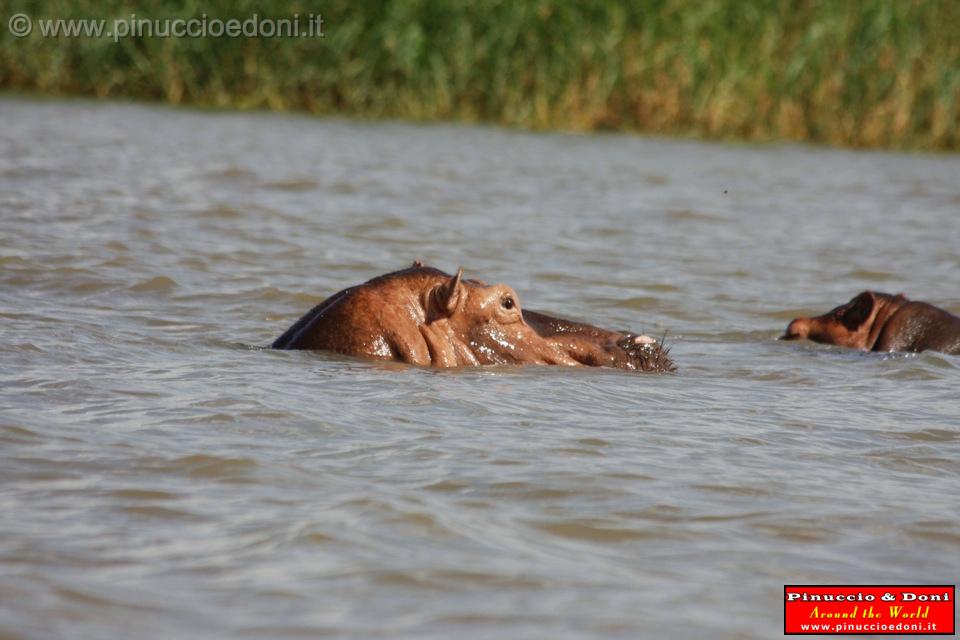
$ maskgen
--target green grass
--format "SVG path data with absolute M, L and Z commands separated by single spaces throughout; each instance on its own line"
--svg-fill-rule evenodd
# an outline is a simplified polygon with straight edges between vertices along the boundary
M 452 0 L 281 2 L 210 0 L 6 0 L 0 26 L 0 86 L 16 90 L 160 100 L 172 103 L 349 114 L 365 117 L 486 121 L 531 128 L 610 129 L 750 140 L 791 139 L 840 145 L 960 150 L 960 3 L 955 0 L 826 0 L 820 1 L 726 0 L 622 2 L 618 1 L 505 0 L 468 3 Z M 147 18 L 236 18 L 323 14 L 325 38 L 131 38 L 115 43 L 109 38 L 42 38 L 36 33 L 18 40 L 7 31 L 8 17 L 19 12 L 38 18 Z

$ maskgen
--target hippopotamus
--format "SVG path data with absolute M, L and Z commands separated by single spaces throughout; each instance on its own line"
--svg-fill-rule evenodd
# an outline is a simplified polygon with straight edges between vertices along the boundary
M 380 276 L 334 294 L 309 311 L 273 342 L 272 348 L 322 350 L 344 354 L 441 368 L 498 364 L 527 364 L 611 367 L 634 371 L 674 371 L 674 366 L 662 341 L 628 332 L 611 331 L 521 308 L 519 295 L 509 286 L 464 278 L 462 267 L 454 276 L 416 261 L 411 267 Z
M 960 355 L 960 318 L 944 310 L 925 302 L 911 301 L 901 294 L 894 295 L 867 290 L 859 294 L 849 301 L 820 316 L 808 318 L 797 318 L 790 323 L 781 339 L 788 340 L 806 338 L 822 343 L 838 345 L 867 351 L 888 352 L 892 351 L 915 352 L 930 350 Z

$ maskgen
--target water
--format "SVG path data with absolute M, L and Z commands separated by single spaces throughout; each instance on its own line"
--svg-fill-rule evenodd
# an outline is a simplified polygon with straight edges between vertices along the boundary
M 325 636 L 365 638 L 769 638 L 781 635 L 784 583 L 955 583 L 960 567 L 960 411 L 958 358 L 936 354 L 885 356 L 774 340 L 793 316 L 826 310 L 866 288 L 901 293 L 959 311 L 960 157 L 827 150 L 797 146 L 736 146 L 606 135 L 530 134 L 480 127 L 351 122 L 284 115 L 208 113 L 129 105 L 10 99 L 0 100 L 0 514 L 0 636 L 7 638 L 292 638 Z M 261 350 L 315 302 L 335 291 L 416 259 L 517 288 L 526 307 L 668 337 L 679 372 L 665 376 L 548 368 L 435 371 L 308 353 Z

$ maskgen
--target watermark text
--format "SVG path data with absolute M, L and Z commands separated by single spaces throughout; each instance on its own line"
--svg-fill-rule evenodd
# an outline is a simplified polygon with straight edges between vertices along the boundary
M 267 18 L 255 13 L 245 18 L 231 18 L 225 19 L 203 15 L 191 18 L 144 18 L 132 13 L 127 16 L 110 20 L 96 19 L 34 18 L 21 12 L 8 18 L 7 26 L 10 33 L 20 39 L 35 33 L 43 38 L 109 38 L 115 43 L 127 38 L 323 38 L 323 17 L 319 14 L 296 14 L 281 18 Z

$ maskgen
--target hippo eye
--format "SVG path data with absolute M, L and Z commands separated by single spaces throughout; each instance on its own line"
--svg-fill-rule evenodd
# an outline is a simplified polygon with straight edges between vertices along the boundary
M 514 299 L 511 296 L 507 296 L 502 299 L 502 307 L 507 310 L 513 309 L 515 305 Z

